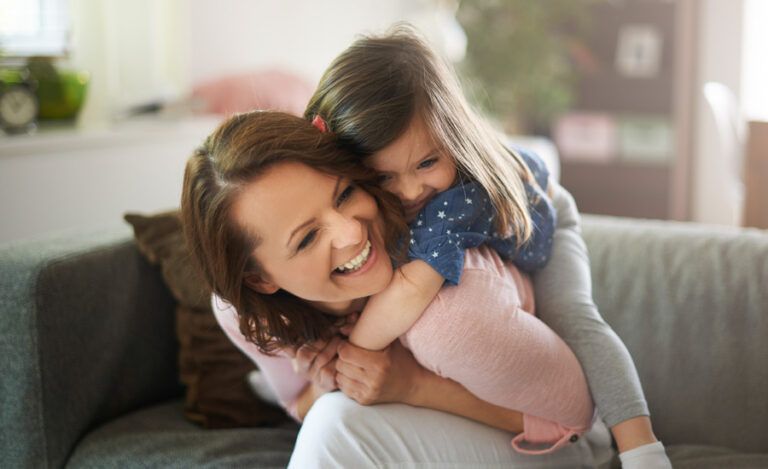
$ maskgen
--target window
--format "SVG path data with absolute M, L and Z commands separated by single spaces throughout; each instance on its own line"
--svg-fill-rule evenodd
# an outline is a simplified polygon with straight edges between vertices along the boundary
M 742 91 L 741 95 L 743 110 L 747 118 L 757 120 L 768 120 L 768 90 L 765 85 L 768 78 L 768 64 L 765 59 L 768 49 L 768 31 L 765 26 L 768 15 L 768 2 L 761 0 L 748 0 L 744 9 L 745 33 L 744 37 L 742 75 Z
M 0 0 L 0 45 L 3 55 L 24 57 L 33 55 L 60 56 L 64 55 L 67 51 L 69 31 L 69 15 L 68 0 Z

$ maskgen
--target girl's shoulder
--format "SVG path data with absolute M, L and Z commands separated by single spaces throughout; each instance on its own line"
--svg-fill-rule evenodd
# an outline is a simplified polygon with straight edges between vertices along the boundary
M 539 155 L 532 151 L 523 147 L 517 146 L 512 146 L 509 148 L 519 154 L 532 173 L 538 185 L 545 191 L 547 190 L 547 186 L 550 174 L 545 162 Z

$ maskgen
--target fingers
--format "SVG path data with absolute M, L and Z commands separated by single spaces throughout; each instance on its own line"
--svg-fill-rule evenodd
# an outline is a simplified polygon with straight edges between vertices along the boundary
M 338 388 L 337 381 L 336 360 L 334 359 L 319 370 L 315 377 L 315 381 L 320 388 L 327 391 L 331 391 Z
M 292 365 L 295 372 L 300 375 L 307 376 L 308 373 L 318 353 L 312 344 L 305 344 L 295 350 L 293 359 L 292 360 Z
M 341 360 L 354 364 L 362 368 L 367 368 L 376 366 L 388 360 L 389 347 L 379 351 L 373 351 L 361 348 L 345 341 L 339 346 L 338 353 Z
M 337 383 L 340 390 L 349 397 L 363 405 L 369 405 L 375 403 L 367 388 L 363 383 L 342 374 L 337 374 L 336 379 Z
M 335 355 L 338 342 L 334 343 L 332 352 L 327 350 L 333 341 L 333 339 L 330 341 L 324 341 L 322 340 L 306 344 L 293 351 L 293 357 L 292 364 L 295 372 L 303 376 L 308 376 L 316 366 L 315 361 L 320 359 L 319 367 L 324 366 Z M 291 351 L 288 350 L 289 356 Z
M 350 362 L 338 359 L 335 364 L 337 372 L 349 378 L 354 379 L 358 381 L 365 381 L 367 378 L 366 370 Z
M 334 336 L 316 355 L 312 363 L 309 371 L 311 375 L 316 376 L 336 357 L 338 347 L 341 342 L 341 338 L 338 336 Z

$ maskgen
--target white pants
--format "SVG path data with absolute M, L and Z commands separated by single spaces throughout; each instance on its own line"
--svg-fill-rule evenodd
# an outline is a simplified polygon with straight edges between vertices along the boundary
M 442 412 L 400 404 L 383 404 L 371 406 L 361 406 L 340 392 L 325 394 L 316 401 L 307 415 L 298 436 L 289 467 L 296 469 L 321 468 L 507 468 L 559 468 L 606 467 L 613 455 L 607 428 L 599 420 L 591 431 L 574 443 L 551 454 L 536 456 L 517 454 L 510 445 L 512 434 L 467 419 Z

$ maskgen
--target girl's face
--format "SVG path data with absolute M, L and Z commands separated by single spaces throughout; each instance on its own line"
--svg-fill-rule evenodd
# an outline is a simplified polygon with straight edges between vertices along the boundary
M 328 312 L 342 315 L 360 307 L 365 298 L 382 290 L 389 284 L 393 271 L 381 234 L 382 221 L 374 198 L 343 178 L 328 176 L 302 163 L 279 163 L 245 186 L 235 200 L 232 213 L 235 221 L 252 236 L 256 236 L 260 241 L 253 254 L 263 270 L 263 276 L 255 281 L 255 288 L 263 293 L 273 293 L 279 289 L 285 290 Z
M 403 204 L 407 221 L 413 220 L 421 208 L 435 195 L 451 187 L 456 179 L 457 171 L 453 158 L 436 143 L 421 118 L 415 117 L 404 133 L 389 145 L 371 156 L 367 163 L 381 175 L 382 188 L 398 196 Z

